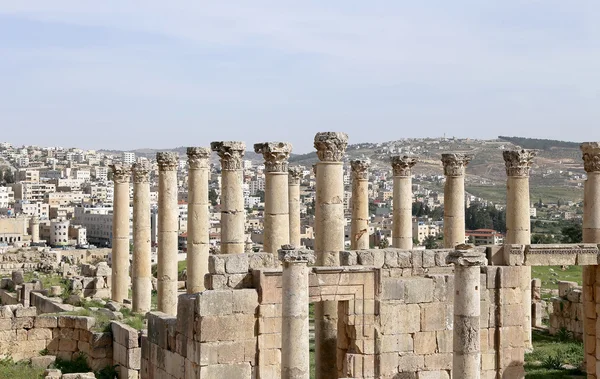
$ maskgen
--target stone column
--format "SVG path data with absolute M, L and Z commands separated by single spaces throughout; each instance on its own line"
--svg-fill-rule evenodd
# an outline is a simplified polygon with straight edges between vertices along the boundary
M 453 248 L 458 245 L 465 243 L 465 190 L 464 186 L 465 172 L 465 168 L 472 159 L 473 155 L 460 153 L 450 153 L 441 155 L 446 179 L 444 190 L 444 248 Z
M 533 159 L 537 154 L 537 150 L 507 150 L 503 152 L 503 157 L 505 162 L 507 177 L 507 192 L 506 225 L 507 229 L 506 238 L 506 244 L 512 244 L 528 245 L 531 243 L 530 224 L 530 205 L 529 182 L 529 174 Z M 524 318 L 523 328 L 525 336 L 524 347 L 529 350 L 532 349 L 532 339 L 531 316 L 532 312 L 531 291 L 531 267 L 525 266 L 520 269 L 522 278 L 523 294 Z
M 298 167 L 293 167 L 288 170 L 288 186 L 289 208 L 289 226 L 290 244 L 297 247 L 301 246 L 301 229 L 300 206 L 300 182 L 302 178 L 302 170 Z
M 221 163 L 222 174 L 221 183 L 221 247 L 220 252 L 223 254 L 233 254 L 244 253 L 245 249 L 245 211 L 242 185 L 243 183 L 243 174 L 242 159 L 245 153 L 246 146 L 243 142 L 227 141 L 221 142 L 211 142 L 211 149 L 219 155 Z
M 584 166 L 587 176 L 584 187 L 583 233 L 582 238 L 584 243 L 600 244 L 600 142 L 586 142 L 581 145 L 583 156 Z M 598 317 L 597 305 L 600 301 L 595 295 L 600 284 L 596 278 L 600 276 L 599 266 L 583 266 L 583 273 L 584 330 L 584 343 L 587 378 L 591 379 L 600 377 L 600 365 L 596 364 L 597 348 L 600 343 L 600 333 L 598 333 L 596 321 Z
M 345 231 L 344 204 L 343 165 L 342 160 L 347 146 L 348 136 L 344 133 L 332 132 L 316 133 L 314 144 L 320 161 L 316 166 L 315 250 L 318 266 L 339 266 L 339 252 L 344 249 Z M 325 379 L 336 378 L 338 374 L 337 365 L 337 321 L 338 317 L 337 302 L 333 301 L 315 303 L 315 338 L 316 342 L 315 353 L 317 379 Z
M 208 187 L 210 171 L 209 162 L 211 151 L 209 148 L 197 147 L 188 147 L 187 152 L 189 169 L 188 180 L 188 213 L 187 236 L 187 293 L 191 294 L 203 291 L 205 289 L 204 280 L 205 276 L 208 272 L 209 244 L 209 227 L 210 217 L 209 210 Z
M 178 154 L 171 152 L 158 152 L 157 157 L 159 172 L 158 217 L 158 279 L 157 283 L 158 291 L 158 311 L 171 315 L 176 315 L 177 311 L 178 285 L 178 195 L 177 171 L 178 163 Z
M 449 254 L 447 261 L 454 264 L 454 311 L 453 334 L 453 356 L 452 377 L 464 379 L 479 379 L 481 370 L 480 327 L 480 267 L 488 264 L 484 254 L 474 250 L 457 250 Z
M 309 250 L 298 250 L 293 246 L 285 244 L 279 252 L 279 258 L 283 263 L 282 286 L 282 340 L 281 363 L 281 379 L 310 379 L 309 331 L 309 271 L 308 264 L 314 264 L 315 260 L 313 252 Z
M 369 159 L 364 159 L 353 160 L 350 162 L 352 173 L 352 187 L 351 210 L 352 214 L 351 219 L 351 250 L 369 249 L 369 220 L 370 222 L 369 211 L 368 182 L 368 171 L 371 163 Z
M 401 249 L 413 249 L 412 221 L 412 167 L 418 162 L 415 157 L 402 156 L 392 156 L 391 163 L 393 170 L 393 223 L 392 246 Z
M 109 166 L 112 170 L 114 184 L 113 207 L 112 242 L 112 249 L 111 258 L 112 264 L 111 287 L 111 300 L 121 303 L 128 298 L 129 284 L 129 249 L 130 245 L 129 230 L 129 182 L 130 172 L 129 167 L 119 164 Z
M 39 235 L 39 219 L 37 216 L 33 216 L 30 220 L 31 240 L 32 243 L 38 243 L 40 242 Z
M 265 252 L 276 254 L 281 247 L 290 243 L 289 227 L 290 223 L 289 214 L 288 171 L 288 159 L 292 149 L 291 144 L 282 142 L 266 142 L 254 144 L 254 149 L 256 153 L 262 154 L 265 160 L 265 200 L 264 223 L 264 238 L 263 247 Z
M 150 311 L 151 307 L 152 276 L 151 271 L 151 227 L 150 204 L 149 165 L 137 163 L 132 166 L 134 187 L 133 200 L 133 243 L 134 247 L 132 263 L 132 311 L 143 313 Z

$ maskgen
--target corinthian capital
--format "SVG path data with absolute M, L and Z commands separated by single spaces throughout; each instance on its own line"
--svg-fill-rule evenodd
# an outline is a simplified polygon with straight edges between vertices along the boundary
M 582 143 L 580 147 L 583 153 L 584 168 L 586 172 L 590 173 L 593 172 L 600 172 L 600 142 L 586 142 Z
M 148 183 L 149 181 L 149 177 L 150 167 L 148 164 L 142 163 L 136 163 L 132 165 L 133 181 L 135 183 Z
M 370 159 L 366 158 L 351 160 L 350 162 L 351 166 L 351 170 L 353 178 L 360 179 L 368 179 L 368 171 L 370 167 L 371 163 Z
M 284 173 L 288 171 L 288 162 L 289 156 L 292 150 L 292 146 L 290 143 L 280 142 L 267 142 L 263 143 L 258 143 L 253 146 L 256 153 L 262 154 L 265 160 L 265 168 L 267 172 L 275 172 Z
M 299 167 L 290 167 L 288 170 L 288 180 L 289 184 L 294 185 L 299 185 L 301 180 L 303 176 L 303 170 Z
M 158 162 L 159 171 L 176 171 L 178 167 L 178 154 L 175 152 L 159 152 L 156 154 L 157 164 Z
M 391 163 L 393 170 L 394 176 L 398 176 L 407 177 L 412 175 L 411 170 L 412 168 L 418 161 L 416 157 L 402 156 L 391 156 Z
M 120 164 L 114 164 L 109 166 L 111 168 L 113 176 L 113 181 L 116 183 L 128 183 L 129 181 L 130 173 L 130 169 L 128 165 Z
M 346 133 L 338 132 L 320 132 L 315 135 L 314 142 L 314 147 L 316 148 L 318 157 L 320 161 L 329 162 L 341 162 L 345 152 L 348 142 L 348 137 Z
M 528 177 L 532 163 L 533 159 L 537 154 L 539 150 L 524 149 L 519 150 L 507 150 L 503 151 L 503 157 L 505 161 L 506 170 L 507 176 Z
M 211 149 L 217 153 L 220 158 L 222 170 L 242 170 L 242 159 L 245 153 L 246 146 L 244 142 L 234 141 L 218 141 L 216 142 L 211 142 Z
M 190 169 L 194 169 L 207 168 L 209 167 L 209 159 L 212 151 L 208 148 L 202 147 L 188 147 L 187 152 L 188 162 Z
M 472 159 L 473 155 L 472 154 L 458 153 L 447 153 L 442 155 L 442 161 L 444 168 L 444 175 L 454 177 L 456 177 L 465 175 L 465 168 Z
M 283 245 L 281 249 L 278 250 L 278 256 L 281 261 L 288 264 L 301 263 L 311 265 L 315 263 L 316 259 L 314 252 L 310 250 L 306 249 L 299 248 L 292 245 Z
M 448 254 L 446 261 L 449 264 L 453 264 L 467 267 L 476 266 L 487 266 L 487 260 L 483 250 L 479 248 L 468 249 L 469 246 L 461 245 L 456 247 L 456 249 Z

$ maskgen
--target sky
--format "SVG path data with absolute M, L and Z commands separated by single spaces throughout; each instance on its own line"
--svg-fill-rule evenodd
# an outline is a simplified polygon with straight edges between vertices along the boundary
M 348 132 L 350 143 L 377 142 L 417 137 L 448 137 L 494 138 L 501 135 L 581 141 L 600 141 L 600 27 L 600 3 L 596 0 L 514 0 L 492 1 L 470 0 L 372 0 L 291 1 L 287 0 L 170 1 L 158 0 L 0 0 L 0 140 L 20 144 L 107 149 L 168 148 L 179 146 L 207 146 L 211 141 L 242 140 L 249 146 L 262 141 L 290 141 L 297 153 L 311 152 L 314 134 L 320 131 Z

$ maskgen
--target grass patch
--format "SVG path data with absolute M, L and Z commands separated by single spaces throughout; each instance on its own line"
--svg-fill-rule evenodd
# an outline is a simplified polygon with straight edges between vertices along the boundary
M 542 282 L 542 289 L 547 290 L 558 289 L 558 281 L 570 281 L 577 282 L 580 286 L 582 283 L 582 266 L 567 266 L 565 270 L 562 270 L 561 266 L 532 266 L 532 278 L 539 278 Z
M 31 379 L 44 378 L 44 369 L 36 368 L 32 367 L 30 363 L 26 361 L 14 362 L 11 357 L 0 359 L 0 378 L 21 379 Z
M 61 359 L 57 357 L 56 362 L 55 360 L 54 367 L 60 369 L 63 374 L 72 373 L 86 373 L 92 371 L 87 362 L 85 354 L 79 353 L 74 359 L 70 361 Z
M 583 361 L 584 350 L 582 342 L 571 340 L 562 340 L 557 337 L 551 336 L 545 331 L 533 330 L 533 352 L 525 355 L 525 370 L 527 379 L 540 379 L 544 378 L 557 379 L 564 379 L 585 378 L 585 374 L 579 369 Z M 564 365 L 576 367 L 575 369 L 563 369 Z
M 530 198 L 536 202 L 541 198 L 544 203 L 556 203 L 559 201 L 557 200 L 579 202 L 583 200 L 583 189 L 575 187 L 563 186 L 541 186 L 537 185 L 530 188 Z M 497 203 L 506 204 L 506 185 L 502 184 L 490 186 L 474 185 L 466 185 L 465 190 L 469 193 L 487 200 Z

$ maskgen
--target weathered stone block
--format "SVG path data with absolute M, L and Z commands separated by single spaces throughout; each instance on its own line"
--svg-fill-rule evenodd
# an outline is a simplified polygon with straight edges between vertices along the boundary
M 437 343 L 436 342 L 436 332 L 418 332 L 414 334 L 414 353 L 421 355 L 428 354 L 432 354 L 436 352 Z
M 254 289 L 242 289 L 232 291 L 233 313 L 238 313 L 255 314 L 258 306 L 258 292 Z
M 434 288 L 434 284 L 432 279 L 422 278 L 409 278 L 404 280 L 405 296 L 405 302 L 409 304 L 428 303 L 433 301 Z
M 196 305 L 196 314 L 200 316 L 225 315 L 229 315 L 233 313 L 233 291 L 229 289 L 225 290 L 217 290 L 205 291 L 197 294 Z
M 225 261 L 225 269 L 226 273 L 233 274 L 244 274 L 248 273 L 249 269 L 249 260 L 247 254 L 230 254 L 228 255 L 221 255 Z
M 381 300 L 404 300 L 405 296 L 404 281 L 400 279 L 394 278 L 382 278 L 381 281 Z

